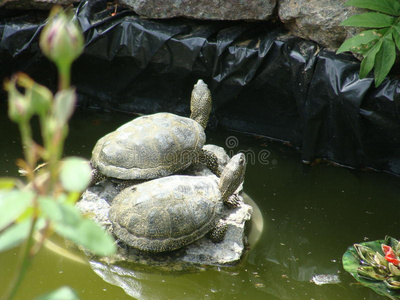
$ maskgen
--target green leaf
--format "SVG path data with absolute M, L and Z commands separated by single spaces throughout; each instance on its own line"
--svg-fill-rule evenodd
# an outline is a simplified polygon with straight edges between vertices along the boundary
M 28 219 L 24 221 L 13 225 L 6 230 L 0 234 L 0 251 L 5 251 L 13 248 L 20 245 L 24 240 L 28 237 L 31 223 L 31 219 Z
M 17 179 L 9 177 L 4 177 L 0 178 L 0 190 L 9 190 L 16 186 L 18 181 Z
M 63 186 L 66 191 L 75 192 L 81 192 L 85 190 L 89 184 L 91 179 L 91 169 L 89 165 L 88 161 L 81 158 L 74 157 L 70 157 L 63 160 L 60 176 L 61 182 Z
M 375 44 L 375 45 L 371 47 L 370 51 L 366 53 L 366 55 L 362 61 L 360 67 L 360 75 L 359 75 L 361 79 L 366 77 L 369 74 L 373 67 L 375 62 L 375 58 L 377 53 L 381 48 L 382 44 L 382 39 Z
M 32 219 L 26 219 L 19 223 L 14 224 L 8 228 L 0 234 L 0 251 L 5 251 L 9 249 L 13 248 L 19 245 L 28 238 L 29 233 Z M 40 218 L 36 221 L 35 230 L 36 231 L 43 229 L 46 223 L 44 219 Z
M 114 254 L 116 251 L 116 247 L 114 239 L 104 230 L 96 223 L 92 220 L 84 218 L 79 227 L 78 232 L 80 237 L 75 241 L 95 254 L 102 256 L 108 256 Z
M 27 75 L 21 72 L 18 76 L 18 83 L 21 87 L 25 88 L 25 92 L 26 100 L 29 104 L 32 113 L 36 113 L 42 116 L 48 112 L 50 106 L 53 99 L 53 95 L 51 91 L 46 87 L 37 83 L 31 78 Z
M 67 122 L 71 116 L 73 112 L 76 100 L 75 89 L 69 88 L 70 89 L 65 89 L 60 91 L 55 95 L 53 115 L 54 120 L 56 120 L 59 127 L 62 127 L 67 124 Z
M 395 61 L 396 57 L 396 52 L 395 45 L 393 41 L 391 34 L 389 37 L 384 37 L 381 49 L 377 53 L 375 59 L 375 66 L 374 70 L 375 76 L 375 87 L 379 86 L 387 76 Z
M 38 296 L 40 297 L 35 298 L 35 300 L 79 300 L 79 297 L 75 291 L 71 288 L 67 286 L 63 286 L 55 290 L 44 295 Z
M 388 27 L 393 25 L 396 19 L 390 16 L 384 14 L 372 12 L 368 12 L 370 13 L 366 13 L 358 15 L 354 15 L 352 16 L 340 23 L 340 25 L 345 26 L 365 27 L 368 28 L 381 28 Z
M 396 0 L 351 0 L 344 4 L 349 5 L 361 8 L 363 8 L 380 12 L 392 15 L 400 16 L 400 3 Z
M 51 103 L 53 100 L 53 95 L 50 90 L 46 87 L 41 85 L 34 82 L 32 88 L 29 92 L 31 99 L 31 105 L 34 112 L 41 116 L 44 116 L 49 111 Z
M 399 50 L 400 50 L 400 25 L 396 23 L 393 27 L 394 28 L 393 33 L 394 40 L 396 45 Z
M 397 252 L 397 248 L 398 249 L 400 245 L 398 240 L 390 236 L 386 236 L 385 239 L 385 244 L 391 247 L 392 247 L 393 250 Z
M 54 222 L 54 230 L 60 235 L 86 248 L 95 254 L 105 256 L 115 254 L 116 248 L 114 241 L 111 236 L 92 220 L 84 218 L 80 213 L 78 209 L 67 203 L 60 203 L 44 197 L 40 197 L 39 202 L 40 206 L 47 218 Z
M 373 41 L 382 38 L 382 36 L 386 33 L 388 29 L 387 28 L 383 29 L 375 30 L 377 29 L 364 31 L 357 35 L 353 37 L 346 40 L 340 47 L 337 51 L 336 54 L 341 53 L 347 51 L 357 52 L 357 47 L 368 44 Z
M 12 191 L 4 191 L 0 192 L 0 230 L 2 230 L 13 222 L 24 212 L 30 207 L 34 196 L 34 193 L 30 191 L 10 190 Z
M 20 77 L 27 76 L 22 73 L 18 73 L 12 77 L 10 81 L 6 81 L 4 85 L 6 91 L 8 91 L 8 107 L 9 105 L 8 112 L 9 118 L 13 121 L 18 123 L 25 122 L 31 118 L 33 113 L 31 109 L 28 97 L 20 92 L 18 88 L 18 82 Z

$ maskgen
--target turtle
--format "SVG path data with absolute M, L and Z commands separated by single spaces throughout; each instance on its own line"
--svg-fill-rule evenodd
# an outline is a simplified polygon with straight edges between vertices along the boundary
M 176 250 L 197 240 L 208 234 L 212 241 L 219 242 L 224 238 L 228 225 L 221 217 L 225 205 L 232 207 L 238 207 L 238 195 L 234 193 L 243 181 L 246 167 L 246 159 L 242 152 L 232 157 L 218 179 L 215 175 L 207 176 L 173 175 L 149 181 L 123 189 L 112 201 L 109 213 L 109 218 L 113 227 L 113 234 L 124 244 L 145 252 L 156 253 Z
M 109 177 L 125 180 L 147 180 L 167 176 L 185 169 L 193 163 L 198 162 L 204 163 L 219 177 L 217 156 L 210 151 L 202 149 L 206 139 L 205 130 L 211 110 L 211 93 L 204 81 L 200 79 L 194 86 L 191 97 L 191 114 L 190 118 L 180 116 L 170 113 L 158 113 L 139 117 L 123 125 L 114 131 L 101 138 L 96 144 L 92 152 L 91 164 L 94 170 L 92 184 Z

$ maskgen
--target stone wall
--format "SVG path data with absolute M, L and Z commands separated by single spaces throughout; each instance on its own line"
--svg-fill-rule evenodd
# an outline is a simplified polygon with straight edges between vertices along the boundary
M 333 50 L 337 49 L 344 40 L 355 33 L 355 29 L 339 26 L 340 22 L 352 15 L 361 11 L 353 7 L 344 5 L 347 0 L 117 0 L 118 4 L 134 11 L 143 18 L 167 19 L 177 17 L 205 20 L 236 20 L 257 21 L 280 20 L 291 34 L 317 42 L 324 47 Z M 22 8 L 31 9 L 35 6 L 39 9 L 45 9 L 55 4 L 64 4 L 80 2 L 77 0 L 3 0 L 2 5 L 7 8 Z
M 144 0 L 118 0 L 118 2 L 130 8 L 140 15 L 149 18 L 162 18 L 185 17 L 198 19 L 215 20 L 267 20 L 272 16 L 276 5 L 276 0 Z
M 339 25 L 341 21 L 360 11 L 356 8 L 343 5 L 348 0 L 235 0 L 130 0 L 118 0 L 120 4 L 130 8 L 140 15 L 147 18 L 161 18 L 186 17 L 198 19 L 216 20 L 241 20 L 264 21 L 272 19 L 279 19 L 292 34 L 315 41 L 330 49 L 337 49 L 343 41 L 354 33 L 354 29 L 349 29 Z

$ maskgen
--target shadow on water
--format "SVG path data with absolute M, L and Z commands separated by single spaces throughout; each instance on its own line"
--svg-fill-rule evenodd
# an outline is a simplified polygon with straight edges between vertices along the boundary
M 385 234 L 399 238 L 398 209 L 400 190 L 399 179 L 386 174 L 370 172 L 360 172 L 323 164 L 306 168 L 300 161 L 300 156 L 297 151 L 286 146 L 260 138 L 250 137 L 240 133 L 220 131 L 208 133 L 208 142 L 223 146 L 234 153 L 241 151 L 256 158 L 253 163 L 250 159 L 247 169 L 244 190 L 257 204 L 264 220 L 264 229 L 258 242 L 250 245 L 250 249 L 240 265 L 232 268 L 220 268 L 204 269 L 199 271 L 167 274 L 165 272 L 132 270 L 128 271 L 116 266 L 111 269 L 119 274 L 113 283 L 124 287 L 134 298 L 143 299 L 248 299 L 287 300 L 386 299 L 365 288 L 357 285 L 352 277 L 344 271 L 341 265 L 341 256 L 352 243 L 384 238 Z M 92 271 L 89 264 L 82 264 L 58 255 L 44 248 L 35 260 L 19 295 L 20 299 L 28 299 L 62 285 L 69 285 L 75 288 L 83 299 L 130 299 L 121 288 L 105 282 Z M 66 155 L 76 155 L 88 158 L 97 139 L 129 120 L 132 116 L 114 113 L 106 114 L 94 111 L 76 112 L 70 127 L 70 134 L 65 147 Z M 15 161 L 21 155 L 19 138 L 15 126 L 8 121 L 1 105 L 0 126 L 2 141 L 0 149 L 1 176 L 17 176 Z M 17 250 L 0 253 L 0 291 L 4 291 L 16 262 Z M 336 283 L 320 285 L 315 284 L 311 279 L 317 275 L 332 275 Z M 91 266 L 98 274 L 106 272 L 104 267 L 92 261 Z M 235 145 L 228 142 L 227 137 L 234 137 Z

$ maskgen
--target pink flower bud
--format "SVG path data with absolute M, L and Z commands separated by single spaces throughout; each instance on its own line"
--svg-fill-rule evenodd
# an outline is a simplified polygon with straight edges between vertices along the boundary
M 58 65 L 70 65 L 83 51 L 84 45 L 84 41 L 82 33 L 77 23 L 73 20 L 63 11 L 57 14 L 48 21 L 41 34 L 39 43 L 44 54 L 51 60 Z

